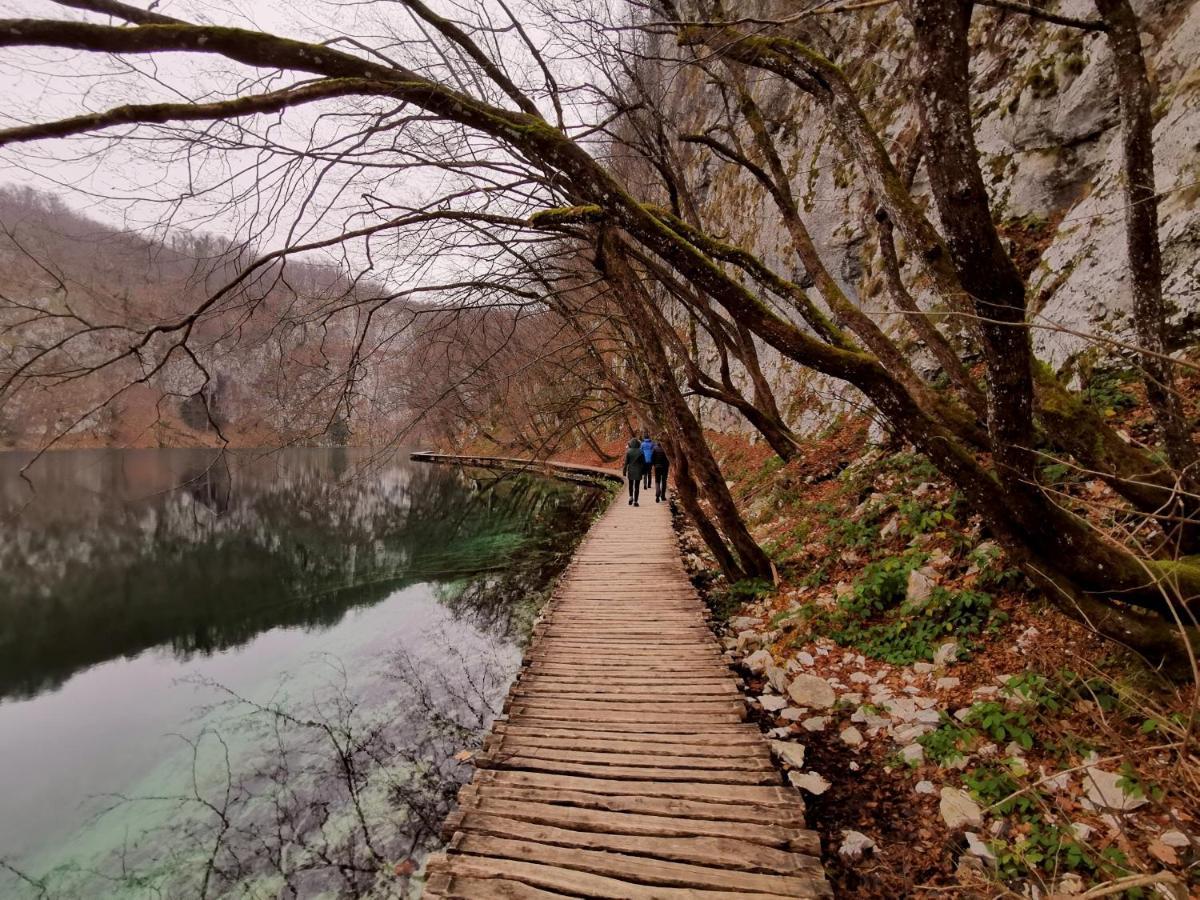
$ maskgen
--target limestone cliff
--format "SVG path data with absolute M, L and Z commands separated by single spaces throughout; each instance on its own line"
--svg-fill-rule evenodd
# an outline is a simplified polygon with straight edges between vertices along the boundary
M 973 110 L 982 168 L 993 198 L 996 221 L 1028 279 L 1038 357 L 1068 374 L 1086 379 L 1093 367 L 1125 352 L 1118 342 L 1132 342 L 1120 176 L 1121 152 L 1111 61 L 1105 36 L 1033 20 L 1018 14 L 980 7 L 973 22 Z M 1156 93 L 1154 136 L 1167 296 L 1177 349 L 1195 340 L 1200 303 L 1200 5 L 1196 0 L 1141 0 L 1134 4 L 1144 26 L 1143 41 Z M 856 301 L 900 335 L 901 325 L 884 295 L 881 262 L 872 225 L 873 206 L 861 177 L 835 132 L 808 97 L 765 78 L 753 87 L 781 147 L 808 226 L 829 268 Z M 903 159 L 915 142 L 919 120 L 908 85 L 910 34 L 896 4 L 845 14 L 814 17 L 799 25 L 805 38 L 837 62 L 856 84 L 868 115 L 890 143 L 894 158 Z M 770 262 L 804 277 L 769 197 L 749 175 L 701 147 L 685 146 L 680 152 L 704 211 L 714 225 Z M 853 390 L 791 367 L 766 350 L 763 361 L 786 394 L 794 396 L 793 413 L 802 432 L 823 425 L 832 413 L 856 401 Z M 681 133 L 702 132 L 722 116 L 721 93 L 695 66 L 672 69 L 667 105 Z M 780 17 L 795 8 L 785 2 L 751 4 L 745 16 Z M 719 427 L 745 427 L 729 410 L 707 406 L 710 424 Z M 1056 9 L 1080 17 L 1096 14 L 1091 0 L 1064 0 Z M 924 164 L 913 182 L 917 196 L 927 197 Z M 937 312 L 911 276 L 908 281 L 926 311 Z M 683 53 L 665 38 L 657 50 L 665 56 Z M 921 358 L 919 342 L 909 341 L 908 348 Z M 943 320 L 943 327 L 953 332 L 961 326 Z

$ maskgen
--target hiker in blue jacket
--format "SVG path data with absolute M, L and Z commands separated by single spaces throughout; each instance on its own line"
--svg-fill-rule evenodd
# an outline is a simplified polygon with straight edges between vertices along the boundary
M 637 506 L 644 471 L 648 471 L 640 444 L 637 438 L 633 437 L 629 441 L 622 469 L 623 474 L 627 476 L 629 495 L 628 505 Z
M 652 471 L 651 467 L 654 443 L 648 435 L 644 435 L 640 447 L 643 455 L 644 477 L 644 487 L 648 489 L 651 487 Z

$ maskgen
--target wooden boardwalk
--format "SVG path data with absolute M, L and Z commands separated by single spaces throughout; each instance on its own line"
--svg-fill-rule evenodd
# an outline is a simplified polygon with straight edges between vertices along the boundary
M 802 798 L 783 784 L 758 727 L 745 721 L 745 708 L 734 679 L 706 623 L 706 611 L 684 573 L 666 504 L 654 504 L 653 492 L 635 509 L 620 496 L 589 532 L 537 628 L 522 671 L 480 756 L 474 780 L 460 791 L 458 807 L 445 824 L 447 847 L 429 860 L 424 897 L 525 900 L 573 897 L 655 900 L 738 898 L 802 898 L 831 896 L 820 865 L 818 836 L 804 827 Z

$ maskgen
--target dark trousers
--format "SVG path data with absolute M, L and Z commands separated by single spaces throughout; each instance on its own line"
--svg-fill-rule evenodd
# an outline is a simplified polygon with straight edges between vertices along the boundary
M 628 474 L 629 497 L 631 501 L 638 502 L 642 480 L 642 472 L 638 470 L 630 470 Z
M 648 489 L 651 487 L 652 469 L 648 464 L 644 470 L 644 487 Z
M 666 500 L 667 491 L 668 469 L 655 467 L 653 471 L 655 486 L 655 500 Z

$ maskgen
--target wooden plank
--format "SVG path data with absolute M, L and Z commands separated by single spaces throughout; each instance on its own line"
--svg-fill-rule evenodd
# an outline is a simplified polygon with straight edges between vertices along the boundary
M 599 900 L 782 900 L 804 900 L 831 896 L 827 889 L 822 892 L 817 884 L 811 893 L 793 894 L 710 891 L 698 892 L 693 889 L 678 889 L 661 886 L 639 884 L 586 872 L 519 860 L 455 854 L 452 861 L 454 877 L 476 879 L 484 884 L 472 884 L 473 889 L 484 889 L 483 893 L 442 894 L 456 899 L 488 900 L 487 883 L 498 878 L 514 881 L 544 890 L 559 891 L 570 897 L 584 897 Z
M 766 807 L 734 802 L 654 797 L 630 794 L 606 794 L 503 783 L 481 783 L 468 785 L 461 793 L 466 804 L 475 796 L 482 800 L 501 799 L 550 804 L 590 810 L 643 814 L 683 820 L 768 825 L 798 829 L 804 826 L 802 801 L 784 806 Z
M 782 787 L 751 785 L 705 784 L 682 782 L 627 780 L 518 771 L 480 769 L 475 776 L 483 784 L 502 784 L 588 792 L 595 793 L 667 798 L 703 800 L 720 803 L 744 802 L 764 806 L 786 806 L 797 802 L 797 792 Z
M 702 752 L 708 748 L 700 747 L 701 753 L 693 755 L 685 754 L 663 754 L 648 752 L 639 745 L 640 752 L 626 748 L 606 752 L 587 749 L 573 749 L 533 746 L 509 738 L 501 743 L 490 755 L 494 758 L 535 758 L 547 761 L 560 761 L 600 765 L 633 766 L 659 768 L 704 769 L 726 768 L 746 771 L 778 773 L 767 752 L 759 754 L 737 753 L 725 756 L 711 755 Z
M 694 816 L 664 815 L 615 811 L 491 796 L 481 796 L 473 800 L 472 811 L 539 824 L 607 834 L 664 838 L 675 837 L 709 837 L 730 838 L 782 849 L 791 849 L 809 855 L 817 855 L 820 851 L 819 840 L 814 832 L 800 828 L 764 823 L 707 819 Z M 460 810 L 451 815 L 448 825 L 457 831 L 465 812 Z
M 505 817 L 477 811 L 472 815 L 458 817 L 457 826 L 466 833 L 552 845 L 556 847 L 605 851 L 766 874 L 810 876 L 821 872 L 819 860 L 809 856 L 732 837 L 692 836 L 646 834 L 635 836 L 575 829 Z
M 667 782 L 714 785 L 770 785 L 781 783 L 777 770 L 748 770 L 705 768 L 679 768 L 608 764 L 591 764 L 557 760 L 548 760 L 537 757 L 504 753 L 490 754 L 478 754 L 475 758 L 476 765 L 482 768 L 503 771 L 540 772 L 565 775 L 596 777 L 619 780 Z
M 450 844 L 449 852 L 531 862 L 649 885 L 683 888 L 718 889 L 730 891 L 750 891 L 796 898 L 811 894 L 812 879 L 780 875 L 771 875 L 718 868 L 580 848 L 563 848 L 541 843 L 460 832 Z
M 576 752 L 626 754 L 652 754 L 660 758 L 675 756 L 700 756 L 714 761 L 722 758 L 770 760 L 770 755 L 761 742 L 731 744 L 725 741 L 715 740 L 672 743 L 664 741 L 640 738 L 636 740 L 622 739 L 600 739 L 583 736 L 572 738 L 563 738 L 540 736 L 527 736 L 520 733 L 503 733 L 495 736 L 505 750 L 535 748 L 571 750 Z

